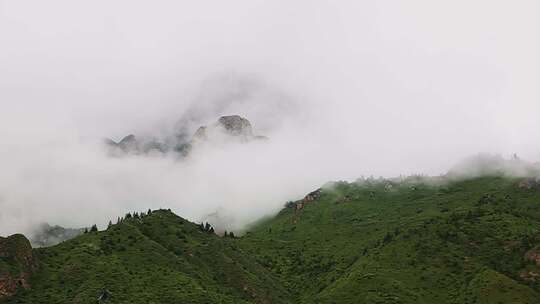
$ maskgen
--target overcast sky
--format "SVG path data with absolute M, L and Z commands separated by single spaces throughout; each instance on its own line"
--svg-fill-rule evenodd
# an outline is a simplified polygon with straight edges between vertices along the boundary
M 0 1 L 0 235 L 27 230 L 40 221 L 73 226 L 101 224 L 129 210 L 165 207 L 196 221 L 217 210 L 230 219 L 230 228 L 238 228 L 257 217 L 277 211 L 286 200 L 298 198 L 329 180 L 353 179 L 362 175 L 441 174 L 462 158 L 481 152 L 508 155 L 515 153 L 534 162 L 540 160 L 540 94 L 539 90 L 540 52 L 538 1 L 314 1 L 132 1 Z M 268 143 L 200 151 L 191 161 L 178 162 L 169 157 L 134 157 L 110 160 L 98 144 L 104 136 L 118 140 L 128 134 L 163 137 L 171 134 L 181 118 L 194 111 L 202 123 L 208 123 L 225 114 L 240 114 L 251 120 L 257 133 L 271 137 Z

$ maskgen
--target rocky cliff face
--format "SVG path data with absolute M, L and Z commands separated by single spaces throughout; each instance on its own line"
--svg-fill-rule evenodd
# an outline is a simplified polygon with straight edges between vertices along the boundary
M 160 153 L 166 153 L 169 149 L 165 143 L 161 143 L 154 139 L 138 139 L 132 134 L 126 136 L 121 140 L 118 143 L 110 139 L 105 139 L 105 143 L 110 149 L 111 154 L 115 156 L 119 156 L 125 154 L 137 154 Z
M 176 152 L 182 156 L 188 155 L 191 151 L 192 146 L 197 143 L 209 141 L 213 141 L 217 139 L 228 141 L 247 142 L 255 140 L 261 140 L 268 139 L 264 136 L 254 135 L 252 126 L 249 120 L 238 115 L 221 116 L 216 122 L 207 126 L 200 126 L 190 138 L 179 137 L 165 142 L 160 142 L 154 139 L 141 139 L 131 134 L 125 137 L 118 142 L 109 139 L 105 139 L 105 143 L 110 149 L 111 156 L 119 156 L 127 154 L 134 154 L 136 155 L 152 153 L 166 153 L 172 151 Z
M 28 280 L 36 268 L 36 264 L 32 252 L 32 248 L 28 239 L 19 233 L 5 238 L 0 237 L 0 300 L 8 297 L 16 293 L 19 288 L 29 288 Z
M 266 139 L 266 137 L 254 135 L 252 126 L 249 120 L 237 115 L 232 115 L 220 117 L 216 123 L 208 126 L 201 126 L 195 133 L 193 137 L 192 142 L 212 140 L 216 138 L 225 136 L 227 140 L 231 141 L 238 140 L 242 142 L 247 142 L 260 139 Z
M 221 126 L 225 129 L 225 131 L 232 135 L 248 137 L 254 137 L 253 133 L 251 123 L 246 119 L 237 115 L 230 116 L 223 116 L 219 118 L 218 123 Z

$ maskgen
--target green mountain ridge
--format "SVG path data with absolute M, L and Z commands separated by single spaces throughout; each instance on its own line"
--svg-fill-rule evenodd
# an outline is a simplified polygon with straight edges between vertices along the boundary
M 166 210 L 159 210 L 127 218 L 103 231 L 86 233 L 52 247 L 32 249 L 37 269 L 30 278 L 28 288 L 20 287 L 16 295 L 4 299 L 4 303 L 97 303 L 99 295 L 108 294 L 103 303 L 455 303 L 540 303 L 540 186 L 535 179 L 498 176 L 485 176 L 464 180 L 428 182 L 424 179 L 408 178 L 398 182 L 370 179 L 355 183 L 337 182 L 309 194 L 302 200 L 288 203 L 278 214 L 254 225 L 241 237 L 221 237 Z

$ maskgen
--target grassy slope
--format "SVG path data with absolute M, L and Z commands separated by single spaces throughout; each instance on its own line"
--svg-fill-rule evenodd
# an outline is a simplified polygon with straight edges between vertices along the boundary
M 237 247 L 232 239 L 222 239 L 213 234 L 201 231 L 197 225 L 184 220 L 168 211 L 159 210 L 141 219 L 130 219 L 103 232 L 86 234 L 53 247 L 36 249 L 35 253 L 40 263 L 41 269 L 31 282 L 32 290 L 20 293 L 8 303 L 94 303 L 102 288 L 106 288 L 113 294 L 110 303 L 244 303 L 250 301 L 262 303 L 280 303 L 286 300 L 287 294 L 260 265 L 254 262 Z
M 536 265 L 523 259 L 526 252 L 540 245 L 540 189 L 524 190 L 516 188 L 516 180 L 497 177 L 485 177 L 446 185 L 430 186 L 405 182 L 388 189 L 385 182 L 357 184 L 337 183 L 333 190 L 324 190 L 321 198 L 308 204 L 299 212 L 291 208 L 284 209 L 276 216 L 254 227 L 240 239 L 222 238 L 199 230 L 198 226 L 182 219 L 167 211 L 157 211 L 141 220 L 130 219 L 103 232 L 86 234 L 53 247 L 34 250 L 41 264 L 41 270 L 33 279 L 32 290 L 20 293 L 9 303 L 94 303 L 100 289 L 105 287 L 113 293 L 110 303 L 406 303 L 540 303 L 540 283 L 519 278 L 522 273 L 540 273 Z
M 434 186 L 403 184 L 386 190 L 383 183 L 358 185 L 338 182 L 335 192 L 324 191 L 320 200 L 310 204 L 297 213 L 293 208 L 283 210 L 276 218 L 259 225 L 240 241 L 241 247 L 255 255 L 259 262 L 276 274 L 296 297 L 296 301 L 307 303 L 507 303 L 540 303 L 538 284 L 519 281 L 519 272 L 528 267 L 537 267 L 528 264 L 523 257 L 525 252 L 539 242 L 536 237 L 540 231 L 540 190 L 518 190 L 515 180 L 493 177 L 459 182 L 443 186 Z M 490 288 L 498 291 L 487 292 Z

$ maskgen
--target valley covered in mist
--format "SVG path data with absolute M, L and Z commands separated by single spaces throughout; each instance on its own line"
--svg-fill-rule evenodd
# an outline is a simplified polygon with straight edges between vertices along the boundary
M 540 95 L 536 78 L 540 66 L 538 2 L 474 1 L 433 2 L 418 0 L 397 3 L 390 1 L 275 1 L 253 0 L 213 1 L 76 1 L 20 2 L 0 0 L 0 303 L 168 303 L 496 303 L 538 303 L 540 299 L 540 135 Z

